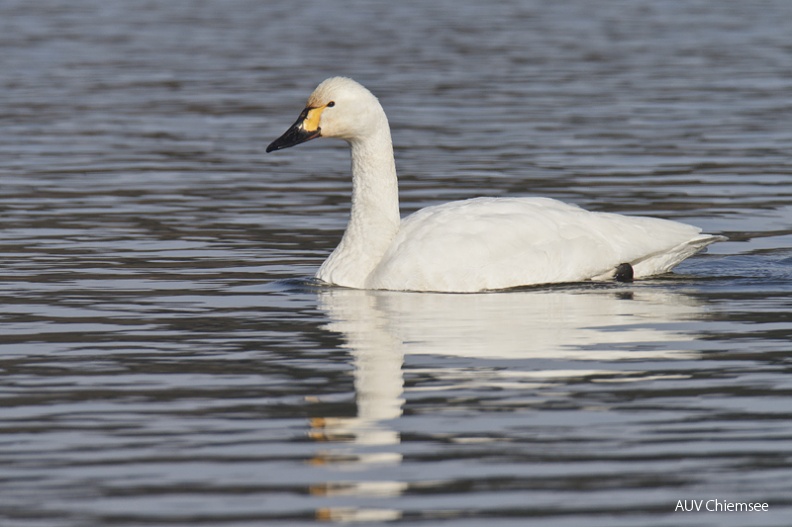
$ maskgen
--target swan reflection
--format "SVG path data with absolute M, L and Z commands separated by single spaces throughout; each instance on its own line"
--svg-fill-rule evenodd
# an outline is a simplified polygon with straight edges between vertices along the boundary
M 357 416 L 313 418 L 311 436 L 336 443 L 336 450 L 320 452 L 315 461 L 352 471 L 377 465 L 398 465 L 402 459 L 395 446 L 401 441 L 394 423 L 402 414 L 404 390 L 403 363 L 406 355 L 425 355 L 457 358 L 441 366 L 410 368 L 410 373 L 425 374 L 444 381 L 441 389 L 460 386 L 528 389 L 599 374 L 627 382 L 641 372 L 607 367 L 612 360 L 693 359 L 697 353 L 688 349 L 692 337 L 685 323 L 702 317 L 702 306 L 692 296 L 638 286 L 628 289 L 611 287 L 530 290 L 488 294 L 443 294 L 407 293 L 330 288 L 318 291 L 319 305 L 329 319 L 325 329 L 340 334 L 353 359 Z M 312 493 L 330 496 L 398 495 L 407 488 L 404 483 L 385 481 L 351 481 L 347 479 L 312 488 Z M 321 513 L 326 518 L 356 521 L 340 509 Z M 499 361 L 496 369 L 488 361 Z M 482 361 L 471 366 L 471 359 Z

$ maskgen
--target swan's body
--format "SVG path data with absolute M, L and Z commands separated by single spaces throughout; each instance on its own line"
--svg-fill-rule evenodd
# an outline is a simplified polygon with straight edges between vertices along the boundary
M 398 201 L 398 187 L 389 126 L 383 109 L 373 94 L 351 79 L 337 77 L 326 80 L 315 89 L 298 121 L 282 136 L 270 145 L 266 151 L 282 149 L 319 136 L 344 138 L 351 146 L 353 191 L 350 220 L 340 244 L 320 268 L 315 277 L 326 283 L 354 288 L 417 291 L 472 292 L 540 284 L 582 281 L 612 276 L 617 265 L 631 263 L 636 279 L 668 272 L 681 261 L 724 237 L 702 234 L 698 227 L 661 219 L 592 212 L 548 198 L 480 198 L 428 207 L 400 220 Z

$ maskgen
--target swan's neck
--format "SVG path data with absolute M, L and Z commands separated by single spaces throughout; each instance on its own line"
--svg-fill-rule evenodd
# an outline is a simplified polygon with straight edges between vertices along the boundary
M 399 229 L 400 220 L 397 177 L 390 133 L 387 121 L 383 113 L 383 122 L 373 134 L 350 140 L 352 163 L 352 202 L 349 222 L 339 245 L 317 272 L 317 278 L 326 282 L 347 287 L 364 288 L 367 278 L 381 260 Z

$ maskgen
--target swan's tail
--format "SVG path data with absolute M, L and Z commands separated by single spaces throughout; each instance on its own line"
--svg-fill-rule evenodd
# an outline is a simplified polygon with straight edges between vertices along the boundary
M 707 246 L 713 243 L 728 240 L 726 236 L 704 234 L 697 236 L 670 249 L 647 255 L 635 261 L 625 262 L 603 274 L 593 277 L 594 281 L 618 280 L 618 274 L 620 267 L 630 264 L 632 273 L 632 278 L 637 279 L 659 275 L 669 272 L 680 263 L 686 259 L 700 252 L 705 251 Z M 633 281 L 631 279 L 619 281 Z
M 647 256 L 635 262 L 629 262 L 632 264 L 635 278 L 642 278 L 662 274 L 669 272 L 680 263 L 686 259 L 696 254 L 706 250 L 706 247 L 713 243 L 729 239 L 724 236 L 703 234 L 685 242 L 669 250 L 659 253 Z

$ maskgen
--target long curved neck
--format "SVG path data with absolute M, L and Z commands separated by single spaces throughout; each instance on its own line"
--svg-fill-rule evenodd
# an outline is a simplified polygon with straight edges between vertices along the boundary
M 398 229 L 400 219 L 397 177 L 390 133 L 386 126 L 377 134 L 364 139 L 350 142 L 352 162 L 352 203 L 350 219 L 346 234 L 353 234 L 370 243 L 389 243 Z
M 382 117 L 383 123 L 367 136 L 350 139 L 352 163 L 352 203 L 349 223 L 340 244 L 319 269 L 316 277 L 326 282 L 349 287 L 364 288 L 366 279 L 382 258 L 399 229 L 400 221 L 397 178 L 390 133 L 387 121 L 383 113 Z

